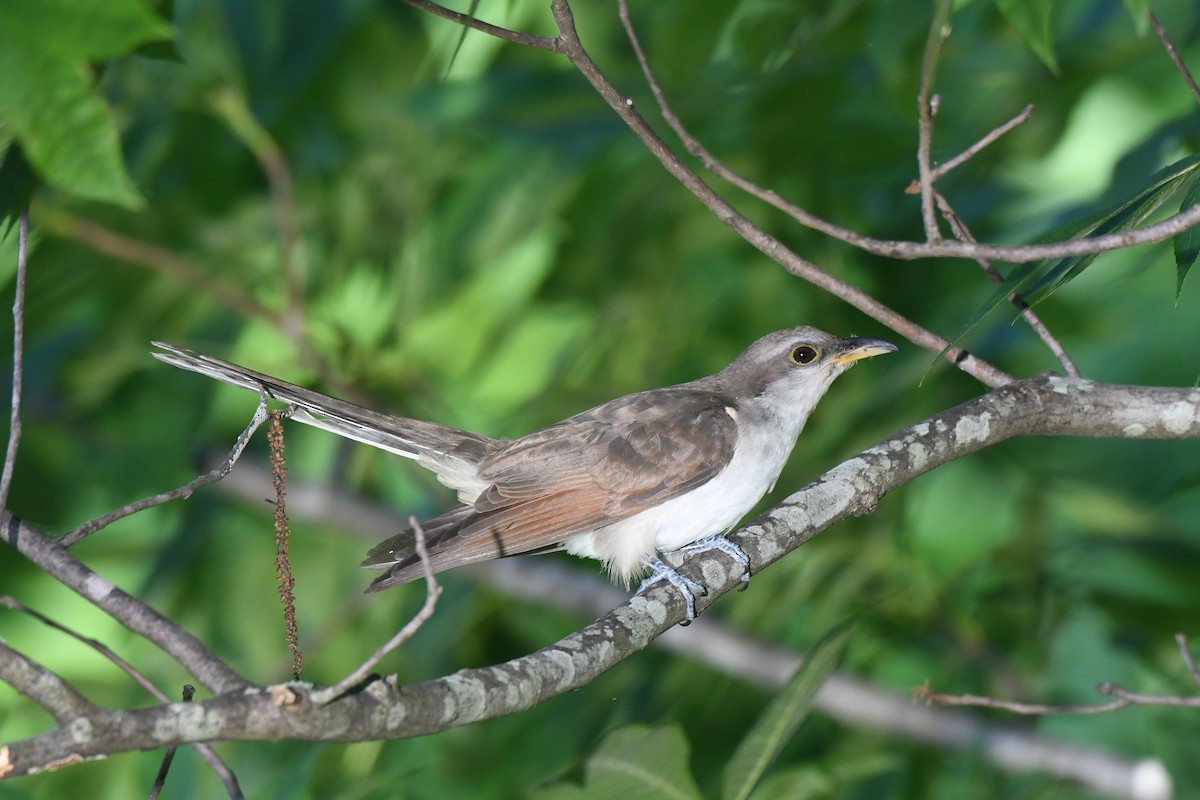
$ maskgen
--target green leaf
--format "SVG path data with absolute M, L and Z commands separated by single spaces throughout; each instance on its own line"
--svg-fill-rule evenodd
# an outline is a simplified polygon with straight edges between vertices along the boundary
M 612 798 L 623 800 L 699 800 L 701 795 L 688 766 L 689 744 L 681 729 L 675 725 L 653 727 L 641 725 L 631 725 L 611 731 L 587 761 L 584 786 L 578 789 L 562 785 L 551 787 L 533 794 L 535 800 L 564 800 L 570 798 L 593 800 Z
M 1051 17 L 1054 4 L 1052 0 L 996 0 L 996 6 L 1034 54 L 1043 62 L 1052 73 L 1059 74 L 1059 70 L 1054 49 L 1051 27 Z
M 799 669 L 779 692 L 741 743 L 725 768 L 722 796 L 726 800 L 743 800 L 749 796 L 807 715 L 817 692 L 840 662 L 854 627 L 855 617 L 834 627 L 817 643 Z
M 1194 226 L 1174 237 L 1173 244 L 1177 273 L 1176 300 L 1180 296 L 1184 280 L 1200 253 L 1200 226 Z M 1193 176 L 1180 207 L 1181 213 L 1200 203 L 1200 181 Z
M 1200 153 L 1183 159 L 1156 172 L 1136 195 L 1103 213 L 1098 223 L 1086 231 L 1086 235 L 1105 235 L 1135 228 L 1150 216 L 1172 195 L 1189 180 L 1200 166 Z M 1033 290 L 1038 296 L 1030 300 L 1031 304 L 1039 302 L 1078 276 L 1102 254 L 1100 252 L 1062 259 L 1048 269 L 1044 277 Z
M 1174 193 L 1193 179 L 1200 167 L 1200 153 L 1180 160 L 1154 173 L 1136 193 L 1126 200 L 1061 226 L 1039 241 L 1066 241 L 1127 230 L 1137 226 L 1154 212 Z M 964 336 L 1013 293 L 1018 293 L 1032 305 L 1040 302 L 1079 275 L 1098 258 L 1101 252 L 1057 260 L 1018 264 L 1009 274 L 1004 281 L 973 314 L 939 357 L 962 340 Z M 1185 204 L 1192 195 L 1190 189 Z M 1192 228 L 1180 237 L 1192 233 Z M 1177 262 L 1179 245 L 1177 236 Z
M 1124 0 L 1124 4 L 1132 19 L 1136 30 L 1139 35 L 1144 35 L 1148 28 L 1150 7 L 1149 9 L 1149 0 Z
M 10 127 L 30 163 L 47 183 L 77 196 L 119 204 L 133 209 L 143 202 L 124 169 L 116 125 L 105 102 L 95 90 L 95 79 L 90 64 L 124 55 L 144 42 L 169 38 L 172 30 L 139 0 L 7 0 L 0 18 L 0 127 Z

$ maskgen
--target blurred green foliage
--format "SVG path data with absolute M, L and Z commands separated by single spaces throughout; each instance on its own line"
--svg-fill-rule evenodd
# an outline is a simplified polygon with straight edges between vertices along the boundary
M 175 341 L 396 412 L 504 436 L 520 434 L 623 393 L 714 372 L 763 332 L 806 322 L 843 334 L 888 335 L 874 322 L 785 273 L 718 222 L 666 174 L 561 57 L 500 42 L 394 3 L 374 0 L 182 0 L 166 5 L 178 58 L 121 54 L 167 30 L 138 2 L 86 4 L 89 9 L 138 9 L 137 36 L 90 39 L 57 23 L 40 33 L 47 72 L 0 69 L 0 146 L 22 145 L 39 177 L 27 300 L 24 435 L 9 507 L 34 524 L 57 531 L 192 478 L 205 454 L 225 450 L 252 413 L 253 398 L 151 361 L 149 340 Z M 1103 679 L 1144 691 L 1193 692 L 1171 635 L 1192 625 L 1200 596 L 1200 455 L 1194 442 L 1013 441 L 937 471 L 886 498 L 875 514 L 830 531 L 707 612 L 780 645 L 807 650 L 847 615 L 859 612 L 843 667 L 901 693 L 916 685 L 1048 702 L 1089 702 Z M 633 17 L 666 93 L 689 129 L 730 166 L 823 217 L 875 237 L 921 238 L 918 201 L 903 190 L 916 175 L 916 93 L 931 10 L 898 0 L 803 2 L 635 3 Z M 1054 4 L 958 2 L 940 64 L 934 157 L 945 161 L 1032 102 L 1034 117 L 939 183 L 979 240 L 1024 243 L 1131 199 L 1157 171 L 1197 151 L 1200 127 L 1194 101 L 1132 1 L 1066 0 Z M 590 757 L 639 732 L 655 738 L 704 796 L 719 796 L 725 766 L 771 700 L 761 690 L 663 653 L 642 652 L 580 691 L 522 714 L 411 741 L 328 746 L 289 742 L 219 744 L 250 797 L 431 798 L 576 795 L 564 784 L 594 781 Z M 117 523 L 77 549 L 91 567 L 184 625 L 254 681 L 284 680 L 289 670 L 274 582 L 270 511 L 205 492 Z M 1200 305 L 1164 244 L 1103 256 L 1037 308 L 1090 379 L 1191 386 L 1199 379 Z M 938 752 L 810 716 L 782 750 L 760 796 L 864 798 L 1086 798 L 1086 793 L 1043 777 L 1003 775 L 974 754 Z M 982 390 L 930 353 L 911 348 L 845 376 L 812 419 L 773 500 L 875 440 Z M 292 551 L 308 680 L 336 681 L 419 607 L 419 589 L 361 598 L 363 542 L 342 531 L 298 523 Z M 886 261 L 817 235 L 734 193 L 738 207 L 802 254 L 939 334 L 954 337 L 996 291 L 972 263 Z M 586 621 L 512 600 L 450 574 L 436 618 L 386 667 L 408 682 L 499 661 L 545 646 Z M 349 487 L 413 514 L 432 514 L 451 498 L 407 463 L 312 432 L 289 430 L 289 466 L 295 476 Z M 1114 716 L 1031 719 L 1043 732 L 1166 763 L 1181 790 L 1200 783 L 1194 752 L 1200 716 L 1176 709 L 1131 709 Z M 106 643 L 166 688 L 188 680 L 169 660 L 6 550 L 0 553 L 2 591 Z M 109 707 L 149 702 L 103 659 L 27 619 L 4 612 L 0 635 Z M 2 784 L 0 798 L 144 795 L 161 755 L 148 752 Z M 597 64 L 658 122 L 611 3 L 576 3 L 577 25 Z M 1019 377 L 1056 367 L 1050 353 L 1000 304 L 966 335 L 964 345 Z M 80 99 L 86 126 L 69 130 L 63 113 L 24 127 L 12 104 L 54 85 Z M 480 19 L 547 36 L 555 31 L 544 0 L 478 3 Z M 0 741 L 44 731 L 49 717 L 0 684 Z M 1200 65 L 1197 8 L 1163 2 L 1156 12 L 1187 62 Z M 218 781 L 186 750 L 167 781 L 170 798 L 217 797 Z M 298 238 L 293 242 L 261 162 L 273 149 L 286 160 Z M 81 167 L 40 159 L 37 141 L 70 133 Z M 190 265 L 103 243 L 84 223 L 100 225 Z M 0 64 L 28 50 L 29 34 L 0 20 Z M 12 230 L 0 249 L 6 306 L 12 301 Z M 10 17 L 41 23 L 57 5 L 24 2 Z M 109 130 L 118 130 L 129 184 L 105 149 Z M 230 92 L 257 128 L 233 125 Z

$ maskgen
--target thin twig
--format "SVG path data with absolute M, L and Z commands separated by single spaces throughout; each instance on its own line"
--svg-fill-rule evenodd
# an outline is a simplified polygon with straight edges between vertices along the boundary
M 937 181 L 951 171 L 964 163 L 1001 137 L 1030 119 L 1034 108 L 1034 104 L 1029 104 L 1016 116 L 991 131 L 958 155 L 934 167 L 931 172 L 931 180 Z
M 20 214 L 18 237 L 18 249 L 13 308 L 13 362 L 10 429 L 5 458 L 0 479 L 0 508 L 6 508 L 21 435 L 20 409 L 22 392 L 23 374 L 24 300 L 28 253 L 28 209 Z
M 172 746 L 167 748 L 151 789 L 148 800 L 156 800 L 160 794 L 177 750 L 177 746 Z M 190 703 L 195 693 L 195 687 L 189 684 L 185 684 L 182 691 L 182 702 Z
M 1200 686 L 1200 671 L 1190 651 L 1186 637 L 1181 631 L 1174 636 L 1182 658 L 1192 676 L 1193 680 Z
M 215 694 L 248 688 L 251 684 L 211 651 L 203 642 L 145 603 L 123 591 L 106 578 L 85 566 L 55 539 L 3 509 L 0 513 L 0 541 L 8 544 L 65 587 L 110 616 L 134 633 L 147 639 L 172 657 Z
M 557 53 L 563 52 L 560 39 L 537 36 L 507 29 L 484 22 L 474 17 L 451 10 L 428 0 L 402 0 L 407 4 L 436 16 L 508 41 Z
M 942 237 L 936 222 L 933 193 L 935 180 L 931 163 L 933 118 L 936 110 L 931 94 L 941 51 L 948 35 L 951 6 L 950 0 L 935 0 L 934 13 L 924 50 L 918 96 L 918 141 L 917 156 L 921 203 L 921 215 L 927 241 L 933 243 L 940 241 Z
M 215 276 L 211 270 L 207 270 L 163 248 L 136 240 L 86 219 L 80 218 L 60 210 L 39 207 L 38 216 L 41 227 L 56 235 L 76 241 L 96 251 L 120 260 L 147 268 L 168 276 L 182 284 L 200 290 L 245 318 L 262 320 L 275 325 L 281 324 L 279 314 L 263 305 L 239 286 Z
M 266 129 L 260 124 L 246 104 L 244 96 L 230 87 L 210 94 L 209 103 L 229 128 L 254 155 L 267 179 L 281 243 L 281 272 L 288 306 L 280 321 L 285 335 L 294 340 L 304 337 L 305 323 L 304 306 L 305 266 L 302 254 L 298 254 L 301 240 L 290 169 L 282 149 Z
M 624 106 L 609 103 L 672 174 L 724 222 L 729 225 L 747 241 L 795 275 L 839 298 L 920 346 L 937 353 L 945 351 L 947 360 L 991 387 L 1009 382 L 1011 378 L 987 362 L 978 359 L 871 297 L 859 289 L 831 275 L 786 247 L 736 211 L 731 204 L 715 192 L 678 159 L 628 103 Z M 861 247 L 862 237 L 833 225 L 783 200 L 772 191 L 763 189 L 734 172 L 713 156 L 684 126 L 672 109 L 650 65 L 631 20 L 627 0 L 618 0 L 618 13 L 643 74 L 664 119 L 684 144 L 685 148 L 715 174 L 791 215 L 800 223 Z M 575 63 L 606 98 L 606 79 L 596 69 L 594 80 L 586 69 L 591 60 Z M 564 39 L 572 43 L 578 39 L 572 30 L 564 32 Z M 587 58 L 580 47 L 580 59 Z
M 426 588 L 425 600 L 421 608 L 391 639 L 378 649 L 350 674 L 333 686 L 313 693 L 313 700 L 317 702 L 329 702 L 335 700 L 352 687 L 364 680 L 379 662 L 390 653 L 414 635 L 434 613 L 442 588 L 438 583 L 428 557 L 423 529 L 416 517 L 410 517 L 409 522 L 414 534 L 414 546 L 423 568 Z
M 267 418 L 268 396 L 264 390 L 260 395 L 260 402 L 249 424 L 239 437 L 226 459 L 221 465 L 207 473 L 196 478 L 182 486 L 132 503 L 93 520 L 60 537 L 59 541 L 62 546 L 68 548 L 90 535 L 131 514 L 175 500 L 190 497 L 197 489 L 220 480 L 230 472 L 256 430 Z
M 1068 376 L 1081 377 L 1079 370 L 1062 345 L 1022 297 L 1014 292 L 1009 295 L 1010 302 L 1019 310 L 1022 317 L 1054 355 Z M 975 241 L 972 234 L 942 194 L 935 190 L 935 198 L 939 209 L 955 236 L 965 241 Z M 979 258 L 975 259 L 995 285 L 1003 285 L 1003 278 L 988 259 Z
M 1163 45 L 1167 53 L 1184 79 L 1195 98 L 1200 102 L 1200 88 L 1155 15 L 1151 10 L 1148 12 L 1150 24 Z
M 166 703 L 171 701 L 158 687 L 132 665 L 100 641 L 87 637 L 24 605 L 10 596 L 0 596 L 0 605 L 25 614 L 95 650 L 128 676 L 159 702 Z M 220 778 L 231 798 L 239 800 L 244 796 L 234 774 L 209 745 L 200 742 L 192 745 L 214 772 Z
M 933 692 L 927 684 L 913 689 L 916 699 L 940 705 L 995 708 L 1023 715 L 1081 715 L 1109 713 L 1132 706 L 1160 706 L 1190 708 L 1200 708 L 1200 697 L 1186 697 L 1163 695 L 1154 695 L 1132 692 L 1111 683 L 1103 683 L 1097 686 L 1097 693 L 1116 698 L 1112 702 L 1095 704 L 1064 704 L 1060 705 L 1024 703 L 968 694 L 960 695 L 949 695 Z

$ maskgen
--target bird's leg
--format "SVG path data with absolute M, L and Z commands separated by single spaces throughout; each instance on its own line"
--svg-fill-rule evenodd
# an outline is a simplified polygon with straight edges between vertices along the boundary
M 697 582 L 685 577 L 658 557 L 650 557 L 647 562 L 652 571 L 639 587 L 636 593 L 641 593 L 649 586 L 661 580 L 665 580 L 677 589 L 685 599 L 686 605 L 686 621 L 680 624 L 686 625 L 695 619 L 695 594 L 703 595 L 708 593 L 705 587 Z
M 684 546 L 680 550 L 692 554 L 716 550 L 730 556 L 742 566 L 743 570 L 741 579 L 742 583 L 740 591 L 744 591 L 748 587 L 751 575 L 750 559 L 740 546 L 723 535 L 715 535 Z

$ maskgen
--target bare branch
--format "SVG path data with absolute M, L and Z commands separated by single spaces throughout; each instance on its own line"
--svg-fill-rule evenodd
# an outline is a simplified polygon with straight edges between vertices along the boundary
M 9 435 L 4 462 L 0 476 L 0 508 L 6 508 L 21 435 L 21 422 L 20 413 L 22 389 L 24 336 L 24 299 L 28 251 L 28 211 L 23 211 L 20 217 L 18 236 L 18 253 L 13 308 L 13 368 Z
M 563 52 L 561 43 L 558 39 L 537 36 L 507 29 L 486 23 L 475 18 L 446 8 L 428 0 L 402 0 L 407 4 L 439 17 L 504 40 L 557 53 Z
M 326 703 L 336 699 L 353 686 L 363 681 L 381 660 L 409 639 L 432 617 L 442 590 L 436 579 L 428 557 L 423 529 L 416 517 L 410 517 L 409 523 L 414 535 L 414 546 L 423 568 L 426 587 L 426 598 L 420 610 L 389 641 L 379 648 L 349 675 L 328 689 L 316 691 L 313 695 L 314 702 Z
M 1017 263 L 1098 253 L 1139 245 L 1163 242 L 1200 223 L 1200 211 L 1190 209 L 1154 225 L 1104 236 L 1032 245 L 1000 245 L 958 242 L 944 239 L 934 243 L 876 239 L 833 224 L 784 199 L 772 190 L 761 187 L 735 172 L 718 159 L 688 132 L 672 109 L 652 72 L 629 18 L 627 0 L 617 0 L 621 18 L 645 77 L 664 119 L 680 139 L 689 153 L 701 161 L 707 170 L 790 216 L 802 225 L 874 255 L 902 260 L 914 260 L 933 257 L 980 258 Z M 935 180 L 1001 136 L 1028 119 L 1032 105 L 1011 120 L 995 129 L 970 148 L 932 171 Z M 899 332 L 904 330 L 872 314 Z M 919 183 L 911 193 L 919 193 Z M 931 348 L 940 353 L 941 347 Z
M 286 290 L 287 308 L 280 321 L 285 334 L 294 341 L 304 340 L 305 319 L 304 308 L 305 266 L 302 255 L 298 255 L 301 239 L 294 198 L 291 171 L 281 148 L 255 117 L 247 106 L 243 95 L 231 88 L 227 87 L 210 94 L 209 103 L 220 117 L 256 158 L 268 182 L 281 245 L 281 275 Z
M 110 582 L 85 566 L 57 541 L 4 510 L 0 514 L 0 540 L 8 544 L 62 584 L 107 613 L 131 631 L 144 637 L 172 656 L 213 693 L 238 690 L 251 685 L 215 655 L 198 639 L 139 600 L 118 589 Z
M 329 702 L 315 702 L 311 686 L 297 683 L 254 689 L 241 684 L 205 702 L 122 711 L 100 711 L 90 715 L 93 735 L 69 737 L 59 730 L 9 745 L 5 755 L 17 775 L 69 754 L 84 759 L 123 750 L 153 748 L 189 741 L 289 738 L 314 741 L 349 741 L 416 736 L 524 710 L 586 684 L 678 623 L 684 617 L 684 601 L 677 591 L 659 586 L 634 597 L 585 628 L 542 650 L 493 667 L 463 670 L 447 677 L 402 687 L 393 678 L 370 682 Z M 940 465 L 1017 436 L 1063 435 L 1136 439 L 1200 439 L 1200 390 L 1110 385 L 1051 375 L 1007 385 L 902 431 L 845 462 L 750 523 L 733 536 L 757 572 L 848 516 L 870 513 L 883 495 Z M 722 554 L 696 554 L 679 571 L 709 588 L 697 602 L 701 610 L 741 583 L 743 567 Z M 15 536 L 11 519 L 3 534 L 25 551 L 38 534 L 22 524 Z M 120 726 L 120 738 L 101 735 Z
M 275 326 L 281 323 L 281 315 L 261 304 L 236 284 L 227 282 L 192 262 L 162 248 L 136 240 L 91 221 L 74 216 L 61 210 L 38 207 L 37 214 L 41 226 L 55 235 L 76 241 L 96 251 L 120 260 L 159 272 L 186 286 L 202 291 L 244 318 L 263 320 Z
M 1049 715 L 1081 715 L 1109 713 L 1136 705 L 1164 706 L 1188 708 L 1200 708 L 1200 697 L 1185 697 L 1143 694 L 1129 691 L 1111 683 L 1102 683 L 1097 688 L 1098 693 L 1116 698 L 1112 702 L 1095 704 L 1047 704 L 1025 703 L 969 694 L 950 695 L 934 692 L 926 685 L 915 689 L 915 695 L 918 699 L 946 706 L 995 708 L 1018 714 L 1034 716 Z
M 1176 633 L 1175 639 L 1181 655 L 1194 681 L 1200 686 L 1200 672 L 1189 648 L 1186 636 L 1182 633 Z
M 1024 299 L 1018 293 L 1010 293 L 1009 301 L 1019 310 L 1022 317 L 1054 355 L 1069 377 L 1081 377 L 1079 370 L 1060 342 L 1049 330 Z M 935 190 L 935 199 L 943 216 L 947 221 L 956 237 L 964 241 L 975 241 L 970 231 L 941 193 Z M 1002 285 L 1004 279 L 987 259 L 977 258 L 977 262 L 996 286 Z
M 0 638 L 0 678 L 50 713 L 60 727 L 80 717 L 85 717 L 101 710 L 59 676 L 12 648 Z M 0 779 L 6 775 L 0 758 Z
M 269 396 L 265 392 L 261 392 L 259 405 L 249 424 L 238 438 L 233 448 L 224 462 L 216 468 L 177 488 L 132 503 L 86 523 L 61 537 L 58 543 L 65 548 L 69 548 L 88 536 L 131 514 L 175 500 L 188 498 L 198 489 L 222 479 L 230 472 L 256 430 L 267 418 L 267 405 Z
M 156 776 L 149 795 L 149 800 L 157 800 L 165 783 L 166 777 L 173 762 L 177 748 L 173 746 L 166 750 L 158 772 Z M 189 684 L 183 687 L 182 696 L 183 703 L 191 702 L 195 692 L 195 688 Z
M 10 596 L 1 596 L 0 605 L 28 615 L 95 650 L 121 670 L 159 702 L 168 703 L 170 699 L 136 668 L 100 641 L 85 636 L 22 604 Z M 193 747 L 222 781 L 231 798 L 239 798 L 243 797 L 235 775 L 208 744 L 194 744 Z
M 1196 100 L 1200 103 L 1200 88 L 1155 15 L 1151 10 L 1148 14 L 1150 23 L 1168 55 L 1185 81 Z
M 1005 123 L 995 128 L 971 146 L 956 156 L 938 165 L 931 170 L 931 180 L 935 182 L 956 168 L 964 163 L 1001 137 L 1030 119 L 1035 106 L 1029 104 L 1020 113 Z
M 935 0 L 933 17 L 924 50 L 917 103 L 918 107 L 918 140 L 917 157 L 921 204 L 921 214 L 927 242 L 934 243 L 941 241 L 942 237 L 937 225 L 934 207 L 934 180 L 931 162 L 933 118 L 936 112 L 936 99 L 931 94 L 939 58 L 944 44 L 950 32 L 951 0 Z

